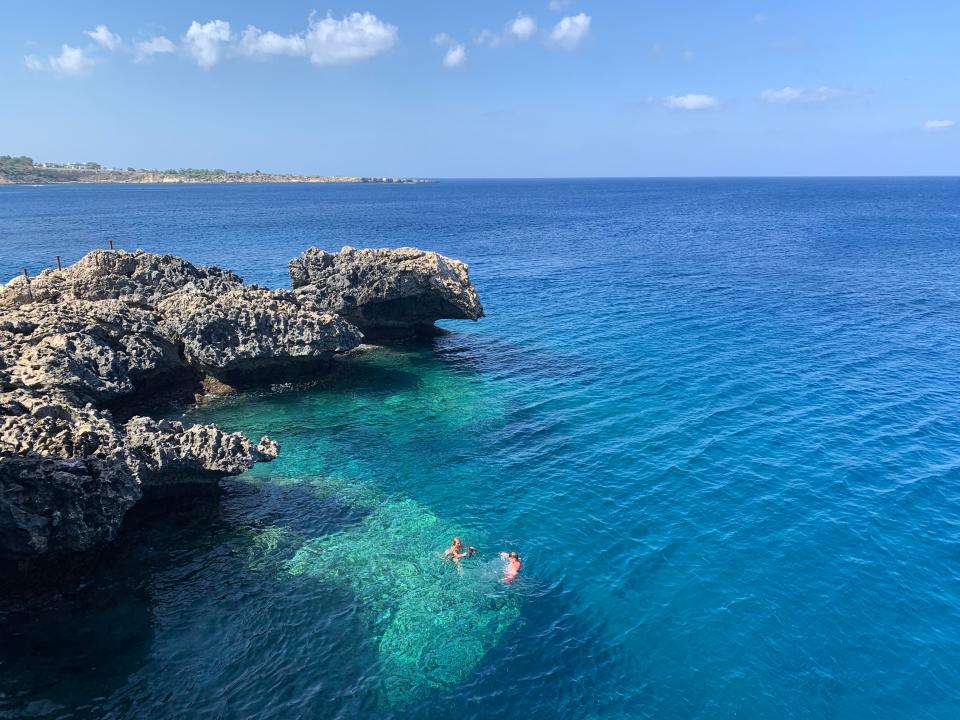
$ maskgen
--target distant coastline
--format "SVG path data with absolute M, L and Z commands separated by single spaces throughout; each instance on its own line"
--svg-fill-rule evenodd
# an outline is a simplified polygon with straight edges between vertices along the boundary
M 168 170 L 105 167 L 96 162 L 72 163 L 54 163 L 36 162 L 28 156 L 0 156 L 0 184 L 57 184 L 80 183 L 131 184 L 213 184 L 236 183 L 365 183 L 410 184 L 434 182 L 434 180 L 406 178 L 346 176 L 301 175 L 296 174 L 231 171 L 220 169 L 207 169 L 185 168 Z

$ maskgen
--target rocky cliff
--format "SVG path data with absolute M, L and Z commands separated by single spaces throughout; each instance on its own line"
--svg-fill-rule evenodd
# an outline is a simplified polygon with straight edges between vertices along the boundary
M 427 332 L 438 318 L 477 319 L 484 313 L 463 263 L 417 249 L 343 251 L 333 254 L 312 248 L 290 263 L 295 290 L 270 290 L 247 284 L 230 271 L 195 266 L 179 257 L 141 252 L 94 251 L 72 266 L 0 285 L 0 560 L 20 560 L 86 550 L 114 539 L 127 511 L 150 489 L 205 487 L 276 457 L 280 447 L 266 437 L 255 443 L 240 433 L 227 433 L 213 425 L 188 425 L 134 414 L 133 403 L 186 383 L 197 386 L 208 378 L 229 385 L 265 382 L 318 370 L 335 354 L 357 347 L 365 331 Z
M 97 250 L 65 270 L 47 271 L 29 281 L 21 276 L 0 289 L 0 559 L 18 559 L 88 549 L 114 538 L 125 513 L 152 487 L 210 483 L 276 457 L 279 447 L 266 437 L 254 444 L 241 433 L 226 433 L 214 426 L 193 426 L 136 416 L 121 424 L 110 411 L 135 397 L 148 396 L 186 379 L 200 380 L 204 373 L 326 359 L 334 352 L 356 346 L 361 334 L 342 319 L 305 307 L 288 292 L 277 294 L 244 285 L 237 275 L 214 268 L 197 268 L 178 257 Z
M 331 253 L 312 247 L 290 262 L 289 270 L 295 292 L 301 297 L 311 299 L 324 311 L 340 314 L 373 339 L 406 334 L 436 334 L 435 321 L 441 319 L 480 319 L 485 312 L 469 278 L 467 265 L 435 253 L 407 247 L 396 249 L 355 249 L 347 246 L 337 253 Z

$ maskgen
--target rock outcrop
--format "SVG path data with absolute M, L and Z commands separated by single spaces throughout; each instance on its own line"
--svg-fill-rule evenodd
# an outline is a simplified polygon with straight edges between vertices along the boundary
M 0 559 L 23 559 L 45 554 L 86 550 L 113 539 L 126 512 L 141 498 L 144 490 L 179 485 L 210 486 L 222 477 L 239 474 L 257 463 L 274 459 L 280 448 L 265 436 L 256 446 L 241 433 L 226 433 L 213 425 L 185 427 L 182 423 L 135 417 L 122 426 L 116 423 L 109 412 L 89 405 L 76 407 L 67 395 L 36 395 L 21 389 L 0 394 Z
M 228 385 L 249 384 L 268 376 L 274 379 L 306 372 L 322 366 L 336 353 L 352 349 L 361 343 L 362 334 L 340 316 L 322 312 L 311 302 L 306 301 L 287 291 L 245 286 L 217 295 L 201 292 L 177 293 L 159 302 L 158 309 L 164 334 L 181 344 L 187 362 Z
M 0 358 L 11 381 L 18 386 L 41 393 L 53 389 L 67 394 L 80 403 L 101 403 L 156 385 L 187 369 L 174 343 L 162 335 L 153 312 L 130 306 L 118 300 L 93 301 L 62 299 L 56 302 L 38 302 L 19 305 L 0 314 Z
M 421 250 L 343 250 L 335 255 L 312 248 L 289 264 L 296 290 L 270 290 L 247 284 L 228 270 L 196 267 L 177 256 L 95 250 L 73 266 L 0 285 L 0 562 L 87 550 L 115 538 L 126 512 L 152 489 L 214 486 L 218 480 L 275 458 L 280 448 L 265 436 L 256 444 L 240 433 L 227 433 L 212 425 L 189 425 L 134 414 L 134 400 L 169 393 L 177 384 L 271 382 L 318 369 L 335 354 L 358 346 L 365 332 L 430 333 L 436 319 L 478 319 L 484 313 L 463 263 Z
M 434 253 L 413 248 L 357 250 L 347 246 L 337 253 L 331 253 L 312 247 L 291 262 L 289 269 L 294 289 L 299 296 L 312 299 L 322 310 L 341 315 L 374 339 L 405 334 L 436 334 L 435 321 L 441 319 L 478 319 L 485 314 L 469 277 L 467 264 Z
M 96 301 L 121 298 L 127 304 L 153 308 L 160 299 L 177 292 L 202 291 L 220 293 L 243 285 L 242 279 L 232 272 L 213 267 L 196 267 L 184 259 L 171 255 L 159 255 L 140 251 L 132 252 L 95 249 L 75 264 L 62 270 L 46 270 L 31 279 L 19 276 L 0 288 L 0 309 L 38 302 L 57 302 L 70 299 Z
M 251 340 L 256 347 L 270 347 L 272 359 L 280 358 L 291 337 L 310 338 L 312 351 L 326 359 L 335 349 L 359 343 L 359 333 L 341 319 L 306 310 L 285 316 L 281 307 L 263 325 L 236 307 L 231 315 L 223 298 L 235 298 L 238 305 L 265 291 L 244 286 L 237 275 L 214 268 L 198 268 L 179 258 L 142 253 L 96 251 L 63 271 L 47 271 L 29 281 L 20 277 L 0 289 L 0 560 L 16 560 L 86 550 L 113 539 L 127 511 L 152 487 L 213 486 L 220 477 L 242 473 L 254 464 L 275 459 L 279 447 L 265 436 L 257 445 L 240 433 L 227 433 L 212 425 L 193 426 L 136 416 L 121 425 L 107 408 L 139 396 L 166 390 L 181 376 L 197 377 L 207 368 L 194 361 L 197 356 L 216 357 L 221 337 L 214 331 L 205 336 L 211 347 L 203 348 L 203 338 L 191 338 L 192 353 L 185 352 L 186 339 L 171 330 L 156 305 L 175 295 L 183 299 L 176 308 L 212 306 L 220 327 L 234 325 L 236 339 L 248 333 L 279 333 L 283 341 Z M 256 348 L 224 348 L 221 357 L 256 357 Z M 309 353 L 297 345 L 293 352 Z
M 126 513 L 141 497 L 140 485 L 125 465 L 90 457 L 67 459 L 29 455 L 0 457 L 0 559 L 19 560 L 56 553 L 84 551 L 114 539 Z
M 145 488 L 196 483 L 198 477 L 215 481 L 221 477 L 240 474 L 259 462 L 267 462 L 276 458 L 279 452 L 279 445 L 265 436 L 255 445 L 241 433 L 225 433 L 214 425 L 194 425 L 188 427 L 177 421 L 163 420 L 158 421 L 144 417 L 134 417 L 124 427 L 126 446 L 133 457 L 135 473 Z

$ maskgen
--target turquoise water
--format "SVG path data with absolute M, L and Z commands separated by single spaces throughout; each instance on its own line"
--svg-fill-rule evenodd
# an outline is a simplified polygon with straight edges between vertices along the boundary
M 0 717 L 183 717 L 954 718 L 960 707 L 960 389 L 960 181 L 952 179 L 453 182 L 405 187 L 0 188 L 0 269 L 5 276 L 75 257 L 106 239 L 232 267 L 253 282 L 284 284 L 286 261 L 305 247 L 423 245 L 467 261 L 489 316 L 478 323 L 448 323 L 451 334 L 430 343 L 369 352 L 316 381 L 213 402 L 188 416 L 280 439 L 282 457 L 224 485 L 222 497 L 149 513 L 125 529 L 124 542 L 85 583 L 0 619 Z M 481 550 L 460 572 L 437 557 L 454 533 Z M 523 574 L 512 586 L 499 582 L 501 549 L 525 555 Z

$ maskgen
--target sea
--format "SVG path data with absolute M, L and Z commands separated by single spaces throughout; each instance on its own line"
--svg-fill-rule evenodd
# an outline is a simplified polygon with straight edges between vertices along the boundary
M 0 614 L 0 718 L 366 718 L 949 719 L 960 717 L 960 179 L 948 178 L 447 180 L 419 185 L 0 186 L 0 278 L 74 262 L 93 248 L 143 249 L 233 269 L 251 283 L 288 288 L 287 262 L 307 248 L 419 246 L 465 261 L 487 312 L 482 320 L 441 322 L 448 335 L 350 356 L 323 376 L 209 401 L 178 416 L 280 441 L 280 458 L 221 484 L 220 494 L 137 509 L 101 562 L 68 586 Z M 440 557 L 455 534 L 479 551 L 458 566 Z M 519 579 L 503 583 L 500 553 L 513 549 L 524 558 Z

